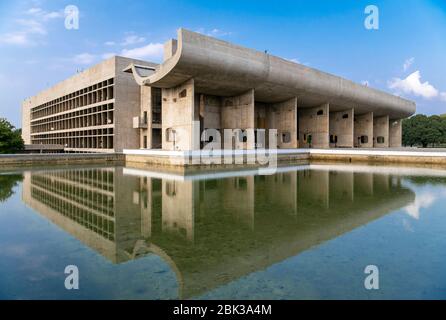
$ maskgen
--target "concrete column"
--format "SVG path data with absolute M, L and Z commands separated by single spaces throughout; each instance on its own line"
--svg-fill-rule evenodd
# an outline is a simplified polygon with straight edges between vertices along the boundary
M 368 113 L 359 115 L 355 115 L 354 120 L 354 146 L 360 148 L 373 148 L 373 132 L 374 127 L 373 125 L 374 121 L 373 116 L 373 112 Z
M 352 109 L 338 112 L 330 112 L 330 119 L 329 123 L 330 131 L 329 130 L 330 138 L 330 147 L 343 147 L 354 148 L 354 110 Z
M 392 148 L 398 148 L 402 147 L 402 120 L 400 119 L 398 120 L 390 120 L 389 127 L 389 146 Z
M 313 108 L 309 108 L 299 109 L 299 143 L 300 147 L 305 148 L 329 148 L 329 104 L 327 103 L 317 107 Z
M 199 149 L 199 142 L 197 146 L 199 138 L 195 129 L 195 107 L 194 80 L 191 79 L 176 87 L 167 89 L 162 89 L 162 146 L 163 150 L 194 150 Z
M 221 115 L 221 129 L 229 129 L 236 130 L 234 129 L 245 130 L 245 134 L 248 134 L 247 128 L 253 133 L 255 126 L 255 113 L 254 90 L 252 89 L 240 95 L 231 97 L 226 97 L 222 98 Z M 255 143 L 254 139 L 243 138 L 235 137 L 235 148 L 240 149 L 255 149 Z M 229 142 L 225 141 L 226 145 Z
M 147 129 L 145 128 L 140 129 L 140 148 L 144 148 L 144 136 L 147 136 L 147 148 L 150 149 L 152 148 L 152 88 L 147 86 L 141 86 L 141 109 L 140 118 L 144 120 L 144 113 L 147 112 Z
M 388 148 L 389 146 L 389 116 L 381 116 L 383 117 L 378 117 L 374 118 L 373 133 L 373 137 L 374 147 L 377 148 Z
M 297 127 L 297 99 L 296 97 L 289 100 L 282 102 L 273 104 L 267 109 L 267 113 L 268 129 L 277 129 L 278 138 L 277 138 L 278 148 L 298 148 Z M 273 148 L 270 145 L 269 148 Z

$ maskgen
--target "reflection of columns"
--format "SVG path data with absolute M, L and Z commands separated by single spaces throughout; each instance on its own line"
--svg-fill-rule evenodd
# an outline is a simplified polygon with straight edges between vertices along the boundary
M 373 173 L 355 173 L 354 176 L 354 183 L 355 193 L 358 195 L 373 195 L 373 187 L 374 189 L 373 183 L 374 179 L 372 178 L 374 177 Z
M 389 127 L 389 146 L 395 148 L 403 147 L 402 146 L 402 121 L 401 119 L 399 120 L 390 120 Z
M 317 148 L 329 148 L 329 104 L 327 103 L 318 107 L 312 108 L 305 108 L 299 109 L 299 143 L 300 147 L 306 148 L 310 147 Z
M 194 237 L 194 181 L 184 181 L 164 180 L 163 178 L 162 185 L 162 232 L 175 232 L 186 237 L 187 240 L 193 241 Z
M 390 178 L 389 174 L 375 174 L 374 177 L 374 190 L 378 191 L 379 192 L 386 192 L 390 190 Z
M 233 215 L 234 218 L 242 223 L 252 229 L 254 228 L 254 207 L 255 193 L 254 176 L 248 176 L 246 177 L 236 177 L 223 180 L 223 190 L 222 197 L 224 205 L 224 209 L 227 210 L 227 213 Z
M 377 148 L 385 148 L 389 147 L 389 116 L 381 116 L 383 117 L 378 117 L 374 118 L 373 137 L 374 147 Z
M 354 143 L 355 147 L 369 148 L 373 148 L 373 112 L 354 116 Z
M 347 199 L 353 201 L 354 199 L 354 176 L 353 172 L 346 172 L 330 171 L 330 181 L 329 179 L 330 187 L 330 198 L 339 200 L 340 199 Z
M 330 131 L 329 130 L 330 138 L 330 147 L 347 147 L 352 148 L 354 145 L 354 134 L 353 130 L 354 124 L 354 110 L 352 109 L 338 112 L 330 112 L 330 119 L 329 123 Z
M 152 212 L 152 179 L 148 178 L 147 180 L 140 178 L 141 190 L 141 233 L 144 238 L 147 238 L 151 236 L 152 218 L 151 214 Z
M 244 130 L 249 129 L 254 130 L 255 124 L 254 90 L 252 89 L 240 95 L 231 97 L 222 97 L 221 124 L 222 129 L 239 129 Z M 238 134 L 233 138 L 235 143 L 234 148 L 237 149 L 255 149 L 255 140 L 248 136 L 246 131 L 240 134 Z M 232 141 L 224 141 L 225 145 L 232 144 Z
M 297 186 L 299 196 L 297 199 L 298 203 L 302 203 L 305 207 L 310 202 L 317 206 L 321 206 L 325 208 L 329 208 L 329 170 L 322 170 L 318 171 L 314 170 L 305 170 L 303 171 L 298 171 L 298 188 Z

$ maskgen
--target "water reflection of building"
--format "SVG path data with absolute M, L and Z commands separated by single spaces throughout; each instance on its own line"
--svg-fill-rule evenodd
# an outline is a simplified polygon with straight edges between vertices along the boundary
M 23 198 L 26 203 L 57 225 L 113 262 L 120 263 L 151 253 L 158 255 L 168 263 L 176 274 L 180 289 L 179 297 L 186 298 L 194 296 L 295 255 L 311 247 L 343 234 L 408 204 L 414 199 L 414 193 L 401 185 L 401 179 L 388 173 L 382 173 L 345 171 L 297 169 L 281 169 L 278 174 L 269 176 L 244 175 L 238 172 L 223 179 L 215 179 L 211 176 L 201 177 L 193 176 L 185 177 L 117 167 L 84 169 L 54 170 L 25 173 Z

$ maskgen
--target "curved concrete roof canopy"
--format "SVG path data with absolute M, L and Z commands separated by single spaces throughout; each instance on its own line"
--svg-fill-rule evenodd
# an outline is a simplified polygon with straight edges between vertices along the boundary
M 298 98 L 298 108 L 313 107 L 326 103 L 330 103 L 330 110 L 337 111 L 354 108 L 356 115 L 373 111 L 375 116 L 388 115 L 392 119 L 398 119 L 407 117 L 415 113 L 416 107 L 414 102 L 333 75 L 265 53 L 246 48 L 184 29 L 178 29 L 177 51 L 154 70 L 140 70 L 140 66 L 132 65 L 126 70 L 133 72 L 135 79 L 139 84 L 163 88 L 169 88 L 174 87 L 194 77 L 196 92 L 222 96 L 230 96 L 237 95 L 251 89 L 255 89 L 255 97 L 256 101 L 268 103 L 285 101 L 294 97 Z

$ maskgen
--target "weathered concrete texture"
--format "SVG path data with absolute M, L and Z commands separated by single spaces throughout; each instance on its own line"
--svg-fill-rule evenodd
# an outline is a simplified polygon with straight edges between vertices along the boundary
M 136 149 L 140 147 L 140 133 L 133 128 L 133 118 L 139 116 L 141 112 L 141 88 L 134 80 L 133 76 L 130 74 L 122 71 L 129 63 L 128 59 L 115 59 L 115 90 L 114 133 L 114 149 L 119 152 L 126 148 L 132 148 Z
M 402 147 L 402 120 L 390 120 L 389 127 L 389 147 L 393 148 L 397 148 Z
M 181 85 L 170 89 L 162 89 L 162 146 L 164 150 L 195 150 L 199 148 L 198 141 L 197 133 L 195 119 L 195 103 L 194 80 L 191 79 Z
M 360 148 L 373 148 L 373 131 L 374 127 L 373 122 L 373 112 L 360 115 L 354 115 L 354 146 Z
M 270 121 L 269 129 L 277 129 L 278 139 L 277 138 L 278 148 L 298 148 L 297 129 L 297 97 L 289 100 L 279 103 L 272 104 L 272 111 L 269 117 Z
M 384 148 L 389 147 L 389 116 L 384 116 L 380 117 L 375 117 L 373 121 L 373 141 L 374 145 L 373 146 L 377 148 Z
M 330 128 L 329 132 L 330 136 L 330 147 L 354 147 L 354 110 L 352 109 L 339 112 L 330 112 Z
M 327 103 L 318 107 L 312 108 L 299 109 L 299 146 L 302 148 L 329 148 L 329 104 Z
M 221 129 L 240 129 L 244 131 L 240 134 L 234 131 L 233 142 L 223 137 L 223 142 L 225 146 L 234 146 L 230 149 L 254 149 L 255 147 L 254 131 L 255 125 L 255 119 L 254 115 L 255 113 L 254 90 L 250 90 L 240 95 L 231 97 L 226 97 L 222 98 L 221 121 Z
M 140 139 L 140 148 L 144 148 L 151 149 L 152 147 L 152 93 L 153 87 L 140 86 L 141 90 L 140 95 L 141 93 L 140 121 L 144 122 L 144 120 L 148 120 L 146 122 L 147 127 L 141 128 L 139 133 Z

